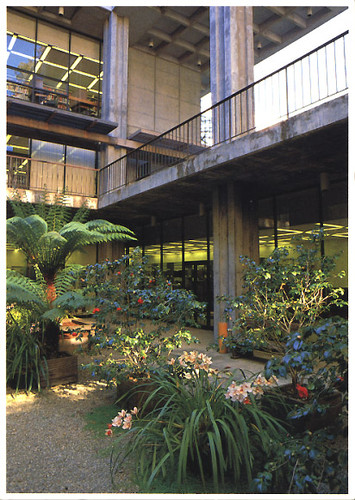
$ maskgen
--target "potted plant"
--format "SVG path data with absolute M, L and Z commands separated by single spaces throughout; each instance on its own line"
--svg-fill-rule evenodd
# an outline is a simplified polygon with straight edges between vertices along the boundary
M 7 270 L 6 284 L 7 288 L 7 304 L 14 304 L 18 307 L 32 311 L 37 317 L 41 330 L 41 340 L 45 359 L 57 358 L 59 353 L 60 321 L 62 313 L 55 305 L 55 299 L 63 294 L 74 285 L 82 266 L 78 265 L 67 265 L 67 261 L 74 251 L 82 248 L 86 245 L 114 240 L 130 240 L 135 239 L 132 232 L 128 229 L 103 220 L 88 220 L 90 211 L 84 204 L 72 218 L 71 209 L 65 203 L 65 193 L 57 195 L 52 205 L 48 205 L 48 195 L 44 193 L 42 201 L 35 205 L 21 201 L 18 196 L 10 200 L 13 211 L 15 215 L 7 220 L 7 242 L 17 248 L 26 256 L 28 264 L 32 269 L 34 274 L 34 279 L 24 276 L 13 270 Z
M 240 357 L 251 357 L 253 353 L 253 344 L 251 340 L 247 338 L 243 330 L 239 330 L 235 327 L 228 330 L 227 337 L 222 341 L 228 350 L 231 354 L 231 358 L 236 359 Z

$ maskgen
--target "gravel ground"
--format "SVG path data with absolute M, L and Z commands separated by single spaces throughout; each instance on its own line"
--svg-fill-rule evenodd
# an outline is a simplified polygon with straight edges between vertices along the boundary
M 45 390 L 38 394 L 33 393 L 28 395 L 22 393 L 12 396 L 10 392 L 6 395 L 7 457 L 6 461 L 7 473 L 7 493 L 137 493 L 137 488 L 129 479 L 129 470 L 120 471 L 117 480 L 119 490 L 113 491 L 111 483 L 109 469 L 109 456 L 101 453 L 108 446 L 108 441 L 97 437 L 85 428 L 84 415 L 93 408 L 113 403 L 115 394 L 113 390 L 106 389 L 106 385 L 89 379 L 83 370 L 79 370 L 79 383 L 55 387 Z M 83 361 L 79 357 L 79 363 Z

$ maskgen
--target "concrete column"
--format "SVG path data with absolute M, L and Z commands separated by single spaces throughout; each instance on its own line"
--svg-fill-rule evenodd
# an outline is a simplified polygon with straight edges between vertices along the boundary
M 258 237 L 257 207 L 247 186 L 241 186 L 236 183 L 230 183 L 216 187 L 213 194 L 213 235 L 214 257 L 213 267 L 214 271 L 214 327 L 216 340 L 218 335 L 218 322 L 225 321 L 223 311 L 225 306 L 216 300 L 216 296 L 227 295 L 236 296 L 242 294 L 242 269 L 239 256 L 245 255 L 257 260 L 259 255 Z
M 254 56 L 253 33 L 253 22 L 252 7 L 244 7 L 231 6 L 227 7 L 210 7 L 210 66 L 211 82 L 212 104 L 216 103 L 245 87 L 254 81 Z M 233 137 L 252 128 L 254 123 L 254 111 L 252 90 L 249 91 L 227 103 L 219 110 L 214 113 L 214 136 L 216 141 L 223 141 L 230 137 Z
M 111 261 L 119 259 L 125 254 L 125 243 L 118 241 L 111 241 L 113 242 L 102 243 L 98 245 L 98 261 L 99 263 L 103 262 L 106 258 Z
M 121 138 L 127 138 L 128 94 L 128 59 L 129 37 L 129 19 L 124 17 L 119 17 L 115 12 L 111 12 L 110 16 L 106 21 L 104 26 L 103 43 L 103 75 L 102 98 L 102 118 L 109 121 L 117 122 L 118 126 L 109 135 Z M 121 165 L 110 169 L 110 172 L 105 172 L 100 179 L 100 191 L 103 192 L 118 186 L 124 184 L 126 176 L 125 165 Z M 101 167 L 109 164 L 118 158 L 124 156 L 126 152 L 122 147 L 118 149 L 112 146 L 105 146 L 101 158 Z

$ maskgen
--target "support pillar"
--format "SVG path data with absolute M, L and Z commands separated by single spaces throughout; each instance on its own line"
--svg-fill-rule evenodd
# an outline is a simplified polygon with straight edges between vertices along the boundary
M 235 181 L 230 183 L 215 187 L 213 194 L 213 232 L 214 260 L 213 264 L 214 272 L 214 333 L 216 341 L 218 337 L 218 322 L 225 321 L 224 310 L 224 305 L 218 302 L 216 297 L 223 295 L 237 296 L 242 294 L 242 269 L 239 256 L 245 255 L 254 259 L 259 258 L 257 207 L 247 186 L 238 185 Z
M 210 7 L 210 67 L 212 104 L 216 103 L 245 87 L 254 81 L 254 55 L 253 32 L 253 18 L 252 7 L 245 7 L 230 6 L 226 7 Z M 213 130 L 215 142 L 221 142 L 252 129 L 254 125 L 254 102 L 252 88 L 246 92 L 223 105 L 223 109 L 216 111 L 213 118 Z
M 119 17 L 116 13 L 112 11 L 104 26 L 103 45 L 103 75 L 102 98 L 102 118 L 109 121 L 117 122 L 118 126 L 109 135 L 120 138 L 127 138 L 128 96 L 128 59 L 129 37 L 129 19 L 125 17 Z M 105 184 L 109 183 L 110 185 L 101 186 L 103 190 L 109 189 L 124 184 L 126 177 L 125 166 L 120 165 L 120 168 L 116 168 L 117 171 L 111 171 L 109 177 L 104 179 Z M 101 168 L 126 154 L 125 148 L 117 148 L 107 145 L 101 156 Z

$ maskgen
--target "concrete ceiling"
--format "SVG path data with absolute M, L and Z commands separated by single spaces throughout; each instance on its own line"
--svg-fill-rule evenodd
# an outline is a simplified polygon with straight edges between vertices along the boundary
M 64 6 L 63 15 L 59 15 L 59 7 L 51 6 L 42 6 L 38 7 L 18 7 L 19 10 L 30 12 L 41 18 L 88 35 L 102 39 L 104 23 L 113 9 L 119 16 L 127 16 L 130 20 L 130 46 L 171 60 L 187 66 L 201 73 L 203 94 L 209 91 L 210 86 L 209 69 L 209 7 L 199 6 L 186 7 L 182 6 L 170 7 L 147 6 L 131 7 L 126 6 L 104 7 Z M 327 6 L 307 7 L 303 6 L 293 7 L 261 6 L 253 8 L 254 30 L 255 63 L 259 62 L 273 54 L 338 14 L 348 7 L 344 6 L 331 7 Z

